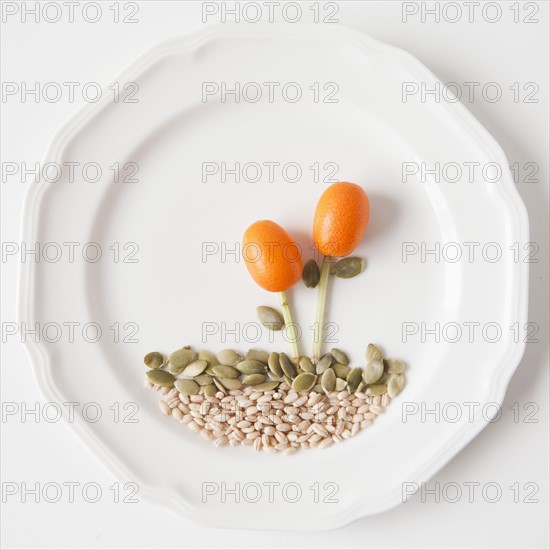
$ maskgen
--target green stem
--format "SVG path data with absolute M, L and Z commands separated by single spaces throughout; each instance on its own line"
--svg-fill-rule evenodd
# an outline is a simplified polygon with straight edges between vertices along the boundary
M 314 335 L 313 358 L 316 363 L 321 356 L 321 350 L 323 338 L 323 329 L 327 291 L 330 272 L 330 256 L 324 256 L 319 285 L 316 314 L 314 328 Z
M 295 323 L 293 323 L 291 314 L 287 300 L 286 295 L 284 291 L 280 291 L 279 294 L 280 301 L 280 305 L 282 309 L 284 321 L 289 335 L 292 349 L 292 358 L 297 360 L 299 357 L 298 340 Z

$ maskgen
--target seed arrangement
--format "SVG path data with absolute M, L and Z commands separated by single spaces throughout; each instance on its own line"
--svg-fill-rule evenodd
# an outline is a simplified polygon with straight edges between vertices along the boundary
M 395 359 L 383 359 L 380 349 L 371 343 L 366 350 L 367 368 L 350 367 L 347 355 L 337 348 L 326 354 L 315 364 L 310 358 L 303 356 L 295 363 L 286 354 L 252 349 L 243 356 L 235 350 L 225 349 L 215 356 L 209 352 L 183 348 L 166 357 L 156 352 L 146 355 L 145 362 L 150 368 L 147 374 L 145 385 L 162 394 L 161 410 L 217 446 L 251 445 L 257 450 L 293 454 L 301 448 L 326 447 L 355 435 L 361 429 L 367 428 L 404 386 L 404 363 Z
M 371 343 L 366 348 L 366 367 L 351 367 L 348 354 L 336 348 L 322 355 L 323 329 L 329 278 L 350 279 L 362 273 L 365 267 L 364 259 L 350 256 L 362 239 L 369 220 L 369 200 L 363 189 L 354 183 L 340 182 L 326 189 L 318 202 L 313 225 L 313 238 L 318 251 L 324 256 L 321 269 L 313 258 L 303 265 L 299 248 L 285 230 L 273 221 L 263 220 L 251 225 L 244 234 L 242 252 L 248 271 L 258 285 L 279 297 L 280 311 L 270 306 L 259 306 L 256 313 L 261 324 L 273 331 L 287 330 L 291 346 L 291 354 L 250 349 L 244 356 L 236 350 L 226 349 L 216 354 L 187 346 L 168 355 L 153 351 L 143 358 L 147 368 L 145 386 L 161 393 L 160 407 L 163 413 L 171 416 L 217 446 L 238 445 L 253 446 L 257 451 L 293 453 L 301 448 L 326 447 L 350 437 L 368 426 L 403 389 L 405 364 L 399 359 L 383 358 L 381 348 Z M 313 356 L 300 355 L 296 330 L 285 291 L 296 284 L 301 278 L 307 288 L 318 288 Z

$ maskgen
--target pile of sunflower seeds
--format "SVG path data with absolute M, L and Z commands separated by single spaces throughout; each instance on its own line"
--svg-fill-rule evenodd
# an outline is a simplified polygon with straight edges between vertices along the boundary
M 145 385 L 161 393 L 165 398 L 159 402 L 161 410 L 220 446 L 242 444 L 270 452 L 282 451 L 292 455 L 297 449 L 318 446 L 323 448 L 356 434 L 360 429 L 368 427 L 376 416 L 382 412 L 392 398 L 400 393 L 405 383 L 403 362 L 397 359 L 384 359 L 379 347 L 370 343 L 366 351 L 367 364 L 365 368 L 350 368 L 348 356 L 342 351 L 335 348 L 315 362 L 305 355 L 293 361 L 286 354 L 252 349 L 244 356 L 234 350 L 226 349 L 215 355 L 207 351 L 194 351 L 189 346 L 176 351 L 167 357 L 157 351 L 146 355 L 144 361 L 148 368 Z

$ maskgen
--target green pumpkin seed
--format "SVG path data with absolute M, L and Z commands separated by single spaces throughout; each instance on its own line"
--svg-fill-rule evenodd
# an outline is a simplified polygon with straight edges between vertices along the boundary
M 315 288 L 319 282 L 320 278 L 320 271 L 318 265 L 316 261 L 310 258 L 305 264 L 303 268 L 302 277 L 303 281 L 308 288 Z
M 372 384 L 380 379 L 384 371 L 384 366 L 382 360 L 371 360 L 367 365 L 362 375 L 364 381 L 368 384 Z
M 201 386 L 213 385 L 213 377 L 207 374 L 202 374 L 197 376 L 193 378 L 195 382 Z
M 367 389 L 367 395 L 376 396 L 378 396 L 384 394 L 387 390 L 387 385 L 385 384 L 370 384 Z
M 299 361 L 299 365 L 303 372 L 307 373 L 311 373 L 315 374 L 315 367 L 312 362 L 310 358 L 306 356 L 302 356 Z
M 284 352 L 279 355 L 279 362 L 283 373 L 288 377 L 292 379 L 296 377 L 296 370 L 291 360 Z
M 336 382 L 336 377 L 335 373 L 331 368 L 327 368 L 322 374 L 321 383 L 323 389 L 327 394 L 334 390 Z
M 208 351 L 203 350 L 199 350 L 201 351 L 197 351 L 198 355 L 197 359 L 206 361 L 208 364 L 208 366 L 214 366 L 218 364 L 219 364 L 219 362 L 216 356 L 212 353 Z
M 257 391 L 269 391 L 273 390 L 277 388 L 279 384 L 279 382 L 273 381 L 267 381 L 262 383 L 255 386 L 254 385 L 254 390 Z
M 203 391 L 206 396 L 210 397 L 214 397 L 215 395 L 218 391 L 218 389 L 215 384 L 211 384 L 203 387 Z
M 266 365 L 268 364 L 268 360 L 269 354 L 266 352 L 262 350 L 252 348 L 246 353 L 245 357 L 247 360 L 251 360 L 258 361 Z
M 287 375 L 283 375 L 283 379 L 285 383 L 290 387 L 288 388 L 292 387 L 292 382 L 293 382 L 292 378 L 288 377 Z
M 175 377 L 170 373 L 166 371 L 158 369 L 153 369 L 146 372 L 147 375 L 151 382 L 159 386 L 164 387 L 171 387 L 174 385 Z
M 224 365 L 218 365 L 213 367 L 213 371 L 215 375 L 221 378 L 228 378 L 235 379 L 239 377 L 240 373 L 236 368 L 230 366 Z
M 382 354 L 380 348 L 374 344 L 371 343 L 367 345 L 366 356 L 367 362 L 369 362 L 373 360 L 377 361 L 382 360 Z
M 343 364 L 337 363 L 335 363 L 330 367 L 334 370 L 337 377 L 346 380 L 349 373 L 350 373 L 351 369 L 347 366 Z
M 149 352 L 144 358 L 144 362 L 148 368 L 153 369 L 157 369 L 161 367 L 164 363 L 164 357 L 161 353 L 157 352 Z
M 298 392 L 303 391 L 308 391 L 312 389 L 316 383 L 317 379 L 315 374 L 304 372 L 306 373 L 299 374 L 294 380 L 291 388 Z
M 239 370 L 243 374 L 247 375 L 260 374 L 264 374 L 267 372 L 267 368 L 261 361 L 247 359 L 237 364 L 235 368 Z
M 220 364 L 228 366 L 233 366 L 243 360 L 242 355 L 234 350 L 230 349 L 224 349 L 217 354 L 217 358 Z
M 353 368 L 349 373 L 346 380 L 350 392 L 354 393 L 357 389 L 359 385 L 362 380 L 363 370 L 360 368 Z
M 363 381 L 361 381 L 357 389 L 358 392 L 364 392 L 366 390 L 367 386 L 367 384 Z
M 344 380 L 340 378 L 336 378 L 335 389 L 337 391 L 341 391 L 345 389 L 347 385 L 347 382 Z
M 283 373 L 281 368 L 280 365 L 279 359 L 279 355 L 277 352 L 273 352 L 269 355 L 268 360 L 268 367 L 271 373 L 278 377 L 282 377 Z
M 187 365 L 183 370 L 182 375 L 192 378 L 201 374 L 204 372 L 208 365 L 207 361 L 201 360 L 195 360 Z
M 266 378 L 264 374 L 251 374 L 246 376 L 245 376 L 243 380 L 243 383 L 250 386 L 254 386 L 258 384 L 260 384 L 264 382 Z
M 179 392 L 185 395 L 197 395 L 199 392 L 199 385 L 195 381 L 187 379 L 180 379 L 175 382 L 175 385 Z
M 333 265 L 330 273 L 340 278 L 344 278 L 346 279 L 351 278 L 357 275 L 363 271 L 365 266 L 365 260 L 361 258 L 355 257 L 347 257 L 340 260 Z
M 396 359 L 385 359 L 383 360 L 386 371 L 391 374 L 402 374 L 406 368 L 402 360 Z
M 312 389 L 311 391 L 321 394 L 325 392 L 324 391 L 323 388 L 321 384 L 316 384 Z
M 223 385 L 218 379 L 214 378 L 213 380 L 214 384 L 218 390 L 227 395 L 227 391 L 225 387 Z
M 284 325 L 284 319 L 281 313 L 274 309 L 270 307 L 266 306 L 260 306 L 256 308 L 258 318 L 261 324 L 267 328 L 274 331 L 278 331 L 283 329 Z
M 237 378 L 225 378 L 223 377 L 219 379 L 220 383 L 228 390 L 236 390 L 241 388 L 242 386 L 242 382 Z
M 401 374 L 396 374 L 391 376 L 387 385 L 387 391 L 390 398 L 394 398 L 396 396 L 401 392 L 403 388 L 405 383 L 405 377 Z
M 319 374 L 323 374 L 331 365 L 333 360 L 332 356 L 330 353 L 326 354 L 317 362 L 316 367 L 316 373 Z
M 385 371 L 384 371 L 380 378 L 373 383 L 380 384 L 387 383 L 389 374 Z
M 179 368 L 183 369 L 191 362 L 196 359 L 197 353 L 187 348 L 183 348 L 172 353 L 169 357 L 169 361 L 171 365 L 175 368 Z
M 335 361 L 336 362 L 345 365 L 349 365 L 349 359 L 346 353 L 337 348 L 332 348 L 331 353 Z

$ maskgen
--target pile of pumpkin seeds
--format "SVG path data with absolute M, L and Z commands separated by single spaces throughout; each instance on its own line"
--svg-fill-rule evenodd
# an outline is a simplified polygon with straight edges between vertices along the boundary
M 232 349 L 222 350 L 216 355 L 204 350 L 194 350 L 186 346 L 166 356 L 158 352 L 150 352 L 143 360 L 149 369 L 146 374 L 146 386 L 170 396 L 176 407 L 188 407 L 189 401 L 224 401 L 236 399 L 243 395 L 265 396 L 268 401 L 289 395 L 313 397 L 316 403 L 330 400 L 331 406 L 347 408 L 348 396 L 355 396 L 355 401 L 363 399 L 363 405 L 386 403 L 400 393 L 405 384 L 404 364 L 400 359 L 383 358 L 380 348 L 370 343 L 366 350 L 366 368 L 351 367 L 347 353 L 335 348 L 317 361 L 305 356 L 292 360 L 284 353 L 273 352 L 269 354 L 263 350 L 251 349 L 244 355 Z M 294 431 L 304 422 L 304 416 L 296 416 L 296 426 L 291 425 L 289 430 Z M 357 430 L 370 424 L 371 419 L 358 419 Z M 171 408 L 162 400 L 161 409 L 168 415 Z M 191 428 L 197 420 L 197 412 Z M 354 435 L 350 424 L 350 434 Z M 338 396 L 346 397 L 338 400 Z
M 398 359 L 383 358 L 380 348 L 373 344 L 369 344 L 366 351 L 366 368 L 348 366 L 350 362 L 346 353 L 335 347 L 316 362 L 305 355 L 293 361 L 284 353 L 269 353 L 258 349 L 250 349 L 244 356 L 235 350 L 225 349 L 215 355 L 207 351 L 196 351 L 187 346 L 165 356 L 157 351 L 145 355 L 144 361 L 149 370 L 146 374 L 152 383 L 161 387 L 175 387 L 184 395 L 201 395 L 214 396 L 218 391 L 226 395 L 229 391 L 251 386 L 257 391 L 275 391 L 283 381 L 295 392 L 310 391 L 327 394 L 334 391 L 364 392 L 368 395 L 381 395 L 387 392 L 391 399 L 399 394 L 404 386 L 404 363 Z

